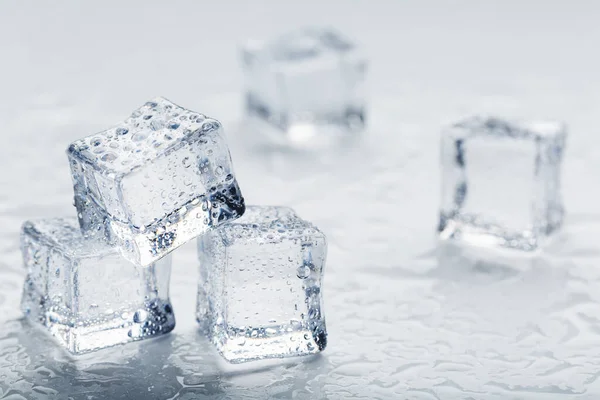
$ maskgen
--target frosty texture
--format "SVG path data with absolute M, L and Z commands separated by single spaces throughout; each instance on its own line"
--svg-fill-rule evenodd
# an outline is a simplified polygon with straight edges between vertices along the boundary
M 264 42 L 249 42 L 243 50 L 243 65 L 246 78 L 247 96 L 247 108 L 249 113 L 285 132 L 291 142 L 323 140 L 318 136 L 325 135 L 325 128 L 345 131 L 362 129 L 365 119 L 364 81 L 366 73 L 366 61 L 355 44 L 335 31 L 323 28 L 307 28 Z
M 198 289 L 197 318 L 224 358 L 233 363 L 238 363 L 256 359 L 305 355 L 319 352 L 326 347 L 327 336 L 322 306 L 321 283 L 326 254 L 326 238 L 316 227 L 301 219 L 290 209 L 282 207 L 259 207 L 251 206 L 242 218 L 198 238 L 201 277 Z
M 123 259 L 117 250 L 103 243 L 85 240 L 81 234 L 76 218 L 50 219 L 24 223 L 22 228 L 21 247 L 27 274 L 21 304 L 22 310 L 29 319 L 44 326 L 72 353 L 81 353 L 168 333 L 174 328 L 175 320 L 168 293 L 171 264 L 171 256 L 166 257 L 148 267 L 138 267 Z
M 127 259 L 141 265 L 148 265 L 208 229 L 244 214 L 244 201 L 233 173 L 229 151 L 220 122 L 182 108 L 162 98 L 157 98 L 138 109 L 121 124 L 103 132 L 86 137 L 71 144 L 68 150 L 73 178 L 76 205 L 82 230 L 87 235 L 106 235 L 111 242 L 117 244 Z
M 549 122 L 518 124 L 495 118 L 475 117 L 456 124 L 444 131 L 442 135 L 443 194 L 439 228 L 440 236 L 445 239 L 458 239 L 477 245 L 512 248 L 528 251 L 534 250 L 540 245 L 540 239 L 552 233 L 561 226 L 564 213 L 560 190 L 560 169 L 566 136 L 566 129 L 562 124 Z

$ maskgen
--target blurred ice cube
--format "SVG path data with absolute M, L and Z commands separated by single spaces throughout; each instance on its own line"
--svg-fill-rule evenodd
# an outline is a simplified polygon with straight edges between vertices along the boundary
M 566 126 L 553 122 L 516 123 L 496 118 L 475 117 L 455 124 L 442 132 L 442 203 L 438 230 L 442 239 L 456 239 L 480 246 L 500 247 L 531 251 L 539 247 L 541 239 L 557 230 L 562 224 L 564 212 L 560 188 L 560 172 L 566 136 Z
M 334 30 L 325 28 L 305 28 L 264 42 L 252 41 L 243 48 L 243 66 L 246 78 L 246 105 L 248 113 L 257 120 L 265 122 L 275 131 L 272 136 L 282 144 L 298 147 L 314 148 L 351 137 L 353 132 L 362 130 L 365 123 L 365 104 L 364 83 L 366 72 L 366 61 L 360 49 L 349 39 Z

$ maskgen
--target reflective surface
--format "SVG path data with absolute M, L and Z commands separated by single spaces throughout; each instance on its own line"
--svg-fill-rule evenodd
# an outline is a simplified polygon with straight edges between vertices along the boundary
M 559 7 L 544 3 L 505 2 L 489 9 L 478 3 L 408 5 L 360 2 L 348 9 L 337 3 L 306 2 L 296 8 L 270 1 L 241 5 L 234 15 L 230 5 L 213 6 L 209 18 L 203 5 L 181 9 L 143 4 L 127 6 L 108 1 L 91 8 L 3 3 L 0 7 L 0 47 L 4 52 L 0 71 L 0 134 L 6 143 L 0 149 L 0 399 L 96 399 L 299 398 L 522 399 L 597 398 L 600 394 L 600 193 L 597 180 L 600 162 L 596 122 L 600 104 L 599 59 L 595 45 L 600 37 L 595 3 Z M 195 247 L 187 244 L 174 254 L 171 292 L 178 325 L 167 337 L 71 358 L 44 335 L 20 320 L 19 299 L 25 273 L 18 250 L 18 229 L 24 219 L 74 214 L 69 167 L 64 151 L 71 141 L 97 131 L 123 118 L 140 103 L 159 94 L 220 119 L 229 138 L 239 183 L 249 204 L 278 204 L 291 206 L 326 233 L 330 244 L 323 291 L 329 338 L 324 354 L 310 359 L 227 365 L 198 333 L 194 318 L 197 271 Z M 511 256 L 496 257 L 449 248 L 436 252 L 435 233 L 439 203 L 439 128 L 465 115 L 489 111 L 499 115 L 566 120 L 570 127 L 564 166 L 565 228 L 542 257 L 522 260 Z M 355 30 L 371 60 L 369 127 L 363 139 L 333 152 L 316 154 L 274 153 L 259 145 L 242 120 L 241 76 L 235 47 L 250 31 L 263 38 L 301 21 L 334 24 L 341 30 Z M 365 14 L 377 21 L 365 25 Z

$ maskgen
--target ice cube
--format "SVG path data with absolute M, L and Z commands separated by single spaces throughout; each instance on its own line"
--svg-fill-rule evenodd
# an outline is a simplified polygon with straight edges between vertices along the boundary
M 229 151 L 220 123 L 203 115 L 182 108 L 163 98 L 158 98 L 146 103 L 121 124 L 103 132 L 86 137 L 71 144 L 68 150 L 75 191 L 75 201 L 82 230 L 87 236 L 106 235 L 110 242 L 118 246 L 128 260 L 141 265 L 148 265 L 206 230 L 238 217 L 244 213 L 244 201 L 233 172 Z
M 299 218 L 291 209 L 283 207 L 262 207 L 250 206 L 242 218 L 198 238 L 201 277 L 198 290 L 197 319 L 224 358 L 230 362 L 237 363 L 258 359 L 305 355 L 319 352 L 326 347 L 327 337 L 322 300 L 322 280 L 327 248 L 325 236 L 313 225 Z
M 147 267 L 139 267 L 124 259 L 118 250 L 102 241 L 85 240 L 79 228 L 76 218 L 57 218 L 24 223 L 22 228 L 21 247 L 27 272 L 22 298 L 21 307 L 26 316 L 35 323 L 44 325 L 71 353 L 78 354 L 128 342 L 144 339 L 168 333 L 174 328 L 175 320 L 168 293 L 172 257 L 168 256 Z
M 561 226 L 564 212 L 560 188 L 560 170 L 566 138 L 566 129 L 564 125 L 556 122 L 536 122 L 524 123 L 510 122 L 495 118 L 474 117 L 455 124 L 442 132 L 442 202 L 439 227 L 440 236 L 444 239 L 457 239 L 474 245 L 516 249 L 532 251 L 538 248 L 542 239 L 554 232 Z
M 243 67 L 246 78 L 246 104 L 248 113 L 259 120 L 266 121 L 279 132 L 282 143 L 303 146 L 310 146 L 314 143 L 328 142 L 362 129 L 365 121 L 365 106 L 364 83 L 366 72 L 366 61 L 358 47 L 351 41 L 334 30 L 325 28 L 304 28 L 267 41 L 251 41 L 242 50 Z

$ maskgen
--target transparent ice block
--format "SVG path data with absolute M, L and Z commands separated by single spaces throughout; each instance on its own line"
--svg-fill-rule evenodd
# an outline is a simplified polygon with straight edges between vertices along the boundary
M 517 123 L 489 117 L 475 117 L 455 124 L 442 132 L 442 203 L 438 230 L 442 239 L 456 239 L 480 246 L 507 248 L 532 251 L 538 248 L 542 239 L 557 230 L 561 225 L 564 213 L 560 187 L 560 172 L 567 130 L 563 124 L 552 122 Z
M 220 122 L 180 107 L 163 98 L 156 98 L 134 111 L 129 119 L 110 129 L 74 142 L 68 149 L 75 191 L 75 202 L 83 232 L 87 235 L 106 235 L 111 242 L 119 247 L 127 259 L 141 265 L 148 265 L 206 230 L 238 217 L 244 213 L 244 201 L 233 172 L 228 146 Z
M 242 218 L 198 238 L 201 277 L 198 290 L 197 319 L 224 358 L 230 362 L 237 363 L 258 359 L 305 355 L 319 352 L 325 348 L 327 341 L 321 286 L 327 247 L 325 236 L 314 226 L 298 217 L 291 209 L 283 207 L 262 207 L 250 206 Z
M 116 249 L 101 241 L 91 241 L 83 238 L 76 218 L 56 218 L 24 223 L 22 228 L 21 247 L 27 273 L 22 298 L 21 307 L 27 318 L 44 326 L 64 346 L 72 353 L 77 354 L 92 351 L 111 346 L 161 335 L 170 332 L 176 324 L 169 298 L 169 282 L 172 257 L 168 256 L 147 267 L 139 267 L 124 259 Z
M 329 140 L 325 137 L 362 130 L 365 122 L 365 104 L 364 83 L 366 72 L 366 61 L 361 51 L 352 41 L 332 29 L 322 28 L 304 28 L 268 41 L 251 41 L 243 48 L 242 56 L 246 82 L 246 104 L 248 113 L 282 132 L 285 143 L 319 142 Z

